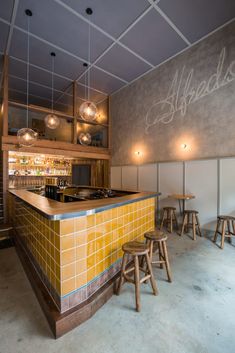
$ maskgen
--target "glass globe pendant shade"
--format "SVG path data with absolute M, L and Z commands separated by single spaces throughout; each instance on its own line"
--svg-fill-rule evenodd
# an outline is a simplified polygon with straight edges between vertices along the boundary
M 19 130 L 18 129 L 17 136 L 18 140 L 20 145 L 22 146 L 29 147 L 33 146 L 35 142 L 37 139 L 38 135 L 36 132 L 29 128 L 23 128 Z
M 80 144 L 85 145 L 90 145 L 91 141 L 91 135 L 88 133 L 81 133 L 79 136 L 79 140 Z
M 44 120 L 47 127 L 51 129 L 57 129 L 60 124 L 60 120 L 55 114 L 51 113 L 46 116 Z
M 89 101 L 85 101 L 84 104 L 83 102 L 79 108 L 79 114 L 83 120 L 90 122 L 91 122 L 96 120 L 97 108 L 95 104 Z

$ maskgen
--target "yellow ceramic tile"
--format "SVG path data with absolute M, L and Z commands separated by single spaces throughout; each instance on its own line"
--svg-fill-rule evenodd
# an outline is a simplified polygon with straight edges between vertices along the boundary
M 76 259 L 79 260 L 85 258 L 86 258 L 87 254 L 87 245 L 82 245 L 84 246 L 77 247 L 76 250 Z
M 110 256 L 111 255 L 111 251 L 112 247 L 111 249 L 111 244 L 107 245 L 104 249 L 104 257 Z
M 87 228 L 94 227 L 95 225 L 95 215 L 89 215 L 91 216 L 87 216 Z
M 75 249 L 69 249 L 71 250 L 67 250 L 61 253 L 61 264 L 62 266 L 73 262 L 75 261 L 75 255 L 76 257 Z
M 112 210 L 111 209 L 106 211 L 103 213 L 103 221 L 105 222 L 113 220 L 112 219 Z
M 82 217 L 76 218 L 75 221 L 75 231 L 78 232 L 86 229 L 87 225 L 87 220 L 86 216 L 84 216 Z
M 74 219 L 67 219 L 69 220 L 65 220 L 61 221 L 60 226 L 60 234 L 63 235 L 74 233 Z
M 112 209 L 112 219 L 117 218 L 118 214 L 117 208 L 113 208 L 115 209 Z
M 105 223 L 105 233 L 108 233 L 112 231 L 112 221 L 109 221 Z
M 96 262 L 96 255 L 94 254 L 88 257 L 87 258 L 87 267 L 88 269 L 94 266 Z
M 76 276 L 76 289 L 77 289 L 87 284 L 87 273 L 84 273 L 78 276 Z
M 69 235 L 61 237 L 61 250 L 64 251 L 62 250 L 67 250 L 75 247 L 75 240 L 74 235 Z
M 96 251 L 98 251 L 104 247 L 105 245 L 105 240 L 104 236 L 100 236 L 102 237 L 96 238 Z
M 105 257 L 104 264 L 104 268 L 106 269 L 110 268 L 111 264 L 112 264 L 112 260 L 111 255 L 109 256 L 106 258 Z
M 112 232 L 109 233 L 104 235 L 104 240 L 105 246 L 106 246 L 112 242 Z
M 104 235 L 105 231 L 105 224 L 99 224 L 101 225 L 97 225 L 95 229 L 96 234 L 96 238 L 100 237 L 100 236 Z
M 62 295 L 64 295 L 68 294 L 76 289 L 76 283 L 75 278 L 75 277 L 68 280 L 62 282 L 61 287 Z
M 101 262 L 100 263 L 96 265 L 96 276 L 102 273 L 105 269 L 105 264 L 103 261 Z
M 87 242 L 88 242 L 92 241 L 96 239 L 96 232 L 95 228 L 90 228 L 92 229 L 88 229 L 87 232 Z
M 95 266 L 87 271 L 87 282 L 89 282 L 94 279 L 96 274 L 95 267 Z
M 96 216 L 96 225 L 98 225 L 102 223 L 103 223 L 103 213 L 105 212 L 99 212 L 101 213 L 97 213 Z
M 124 212 L 124 207 L 122 206 L 117 208 L 118 217 L 123 216 Z
M 84 260 L 77 261 L 76 264 L 76 275 L 80 274 L 86 271 L 87 269 L 87 259 L 82 259 Z
M 75 236 L 76 246 L 78 246 L 86 244 L 88 240 L 88 236 L 86 231 L 82 231 L 82 232 L 75 233 Z
M 91 241 L 93 242 L 89 242 L 87 245 L 87 254 L 88 256 L 93 254 L 96 250 L 96 241 Z
M 102 249 L 96 252 L 96 264 L 103 260 L 104 258 L 104 250 Z
M 75 269 L 76 271 L 75 264 L 76 263 L 73 263 L 62 267 L 61 270 L 61 281 L 66 280 L 75 276 L 76 274 Z

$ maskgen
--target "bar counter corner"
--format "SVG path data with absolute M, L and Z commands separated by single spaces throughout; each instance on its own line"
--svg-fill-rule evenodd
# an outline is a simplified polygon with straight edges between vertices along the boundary
M 160 193 L 147 193 L 143 192 L 117 198 L 113 200 L 101 200 L 69 203 L 61 205 L 61 203 L 30 192 L 26 190 L 9 190 L 9 218 L 14 227 L 16 248 L 23 265 L 56 338 L 72 329 L 93 315 L 112 295 L 115 282 L 119 274 L 122 256 L 122 245 L 126 242 L 134 240 L 143 241 L 145 232 L 153 230 L 155 226 L 155 216 L 156 198 Z

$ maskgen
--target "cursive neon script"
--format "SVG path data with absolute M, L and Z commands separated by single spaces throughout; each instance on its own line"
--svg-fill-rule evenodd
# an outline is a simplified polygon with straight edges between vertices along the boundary
M 164 99 L 153 103 L 151 107 L 148 110 L 145 119 L 145 132 L 149 134 L 149 128 L 159 123 L 168 124 L 172 122 L 175 116 L 176 112 L 180 112 L 181 116 L 185 116 L 188 106 L 193 103 L 198 101 L 204 97 L 209 95 L 233 81 L 235 78 L 235 60 L 230 63 L 224 75 L 222 74 L 224 70 L 224 63 L 227 49 L 223 48 L 220 53 L 216 72 L 211 75 L 208 80 L 202 80 L 196 88 L 192 83 L 194 75 L 194 69 L 191 69 L 183 86 L 182 83 L 185 72 L 185 65 L 182 69 L 180 73 L 178 69 L 175 74 L 172 82 L 168 91 L 167 97 Z

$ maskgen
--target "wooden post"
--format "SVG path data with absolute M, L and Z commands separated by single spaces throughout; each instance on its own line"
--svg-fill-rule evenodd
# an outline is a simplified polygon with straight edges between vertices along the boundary
M 7 55 L 4 56 L 3 81 L 3 117 L 2 132 L 2 136 L 7 136 L 8 134 L 8 69 L 9 59 Z
M 77 144 L 77 84 L 75 80 L 73 83 L 73 119 L 74 117 L 73 126 L 73 143 L 76 144 Z

